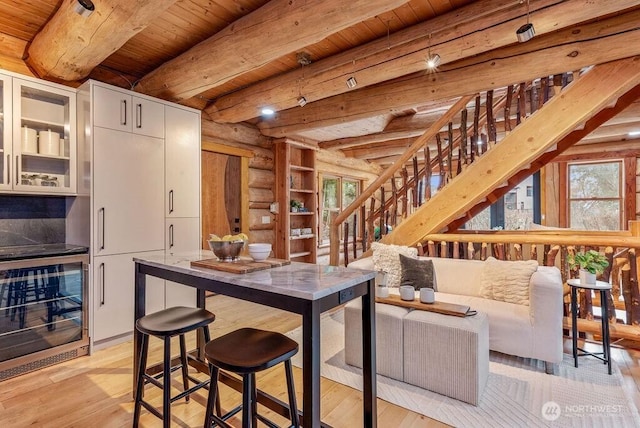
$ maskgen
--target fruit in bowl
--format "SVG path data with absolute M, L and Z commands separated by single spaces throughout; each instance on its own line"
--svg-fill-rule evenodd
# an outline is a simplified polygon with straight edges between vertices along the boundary
M 248 238 L 244 233 L 234 235 L 226 235 L 221 238 L 215 234 L 211 234 L 208 243 L 210 248 L 220 261 L 229 261 L 229 262 L 237 260 Z
M 248 245 L 249 256 L 250 255 L 254 261 L 262 261 L 268 258 L 270 254 L 273 246 L 269 243 L 254 243 Z

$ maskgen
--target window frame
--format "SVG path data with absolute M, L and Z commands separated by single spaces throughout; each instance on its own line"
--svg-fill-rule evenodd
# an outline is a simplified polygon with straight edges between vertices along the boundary
M 346 175 L 341 175 L 325 173 L 319 173 L 319 193 L 318 197 L 319 201 L 319 215 L 318 248 L 327 247 L 330 245 L 329 238 L 325 242 L 323 238 L 325 225 L 324 224 L 325 199 L 324 194 L 324 179 L 335 179 L 339 182 L 338 187 L 339 191 L 337 193 L 338 200 L 337 207 L 338 205 L 337 211 L 340 212 L 346 207 L 343 204 L 344 181 L 352 182 L 356 183 L 356 192 L 355 199 L 362 193 L 363 180 L 359 178 Z M 358 237 L 361 236 L 362 226 L 362 219 L 359 219 L 356 231 Z M 340 241 L 343 242 L 343 229 L 342 226 L 339 230 Z M 329 209 L 329 216 L 334 209 Z

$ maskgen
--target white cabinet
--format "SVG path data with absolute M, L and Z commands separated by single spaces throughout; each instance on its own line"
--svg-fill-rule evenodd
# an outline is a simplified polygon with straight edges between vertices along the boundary
M 164 106 L 161 102 L 152 100 L 141 96 L 136 96 L 124 90 L 120 90 L 110 87 L 94 85 L 94 101 L 100 100 L 94 104 L 94 125 L 96 126 L 159 138 L 164 138 Z
M 165 178 L 167 197 L 165 209 L 168 217 L 200 217 L 200 211 L 200 116 L 199 112 L 171 106 L 165 106 L 166 139 L 166 173 Z
M 2 86 L 0 120 L 2 131 L 0 150 L 2 156 L 0 176 L 0 190 L 26 194 L 76 194 L 76 94 L 73 89 L 43 81 L 8 74 L 0 76 L 0 81 Z
M 164 199 L 164 188 L 162 178 L 164 174 L 164 141 L 160 139 L 97 127 L 93 130 L 93 222 L 94 239 L 93 254 L 98 255 L 115 254 L 140 251 L 160 250 L 164 248 L 164 217 L 163 213 Z
M 134 264 L 132 260 L 137 254 L 128 253 L 116 255 L 94 257 L 92 265 L 93 275 L 93 331 L 91 337 L 94 342 L 112 338 L 132 332 L 134 327 Z M 146 310 L 148 314 L 164 308 L 164 281 L 148 276 L 146 284 L 147 288 L 146 297 Z M 149 255 L 154 253 L 143 253 Z
M 11 190 L 12 184 L 11 166 L 13 157 L 12 154 L 12 121 L 11 96 L 12 92 L 11 85 L 11 78 L 0 74 L 0 154 L 3 158 L 0 162 L 0 190 Z
M 200 217 L 190 217 L 188 218 L 166 218 L 166 251 L 170 253 L 178 253 L 187 251 L 198 250 L 200 243 Z M 172 306 L 195 306 L 196 302 L 196 288 L 185 286 L 174 282 L 166 281 L 165 299 L 167 307 Z

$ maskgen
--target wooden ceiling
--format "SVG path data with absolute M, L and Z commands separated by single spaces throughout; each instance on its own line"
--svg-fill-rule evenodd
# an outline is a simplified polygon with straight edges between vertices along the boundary
M 530 0 L 528 19 L 535 25 L 536 37 L 525 43 L 517 43 L 515 30 L 527 21 L 527 3 L 516 0 L 317 0 L 93 0 L 96 10 L 88 19 L 72 12 L 77 0 L 0 0 L 0 68 L 74 85 L 89 77 L 201 109 L 206 117 L 221 123 L 247 122 L 268 136 L 305 138 L 329 149 L 343 149 L 346 155 L 388 164 L 462 95 L 504 87 L 621 58 L 640 55 L 640 3 L 636 0 Z M 593 143 L 629 140 L 628 131 L 640 130 L 640 105 L 636 104 L 589 137 Z M 443 61 L 437 72 L 428 71 L 424 61 L 429 52 L 439 54 Z M 259 117 L 261 108 L 270 105 L 277 113 L 271 118 Z M 345 81 L 352 76 L 358 81 L 356 88 L 348 88 Z M 297 105 L 301 95 L 308 101 L 304 108 Z M 301 64 L 300 57 L 310 58 L 310 64 Z

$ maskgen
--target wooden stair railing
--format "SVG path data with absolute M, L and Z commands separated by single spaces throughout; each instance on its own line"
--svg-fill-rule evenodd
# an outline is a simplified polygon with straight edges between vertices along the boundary
M 627 93 L 632 91 L 640 82 L 640 70 L 634 57 L 598 65 L 583 74 L 564 89 L 562 97 L 553 97 L 540 109 L 508 134 L 501 142 L 484 154 L 416 211 L 413 215 L 401 223 L 388 235 L 383 238 L 384 243 L 415 246 L 425 235 L 445 230 L 449 224 L 463 216 L 497 189 L 505 186 L 514 175 L 544 158 L 546 152 L 560 150 L 558 146 L 569 135 L 608 107 L 615 104 Z
M 339 251 L 339 225 L 343 223 L 347 218 L 367 200 L 412 157 L 416 152 L 422 148 L 426 141 L 439 133 L 440 129 L 446 125 L 452 117 L 463 109 L 475 95 L 468 95 L 460 98 L 453 106 L 416 140 L 396 162 L 386 170 L 366 189 L 358 196 L 354 202 L 345 209 L 335 218 L 331 225 L 330 240 L 330 265 L 338 265 Z

